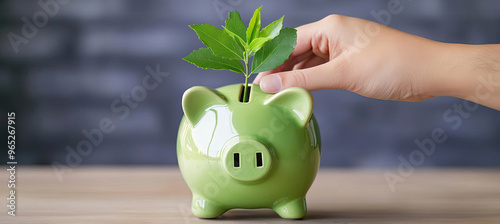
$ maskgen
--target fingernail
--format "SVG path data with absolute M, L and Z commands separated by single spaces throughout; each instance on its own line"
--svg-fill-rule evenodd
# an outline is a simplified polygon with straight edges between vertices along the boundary
M 263 77 L 260 83 L 260 85 L 261 89 L 265 92 L 271 93 L 275 93 L 280 91 L 282 86 L 281 83 L 281 79 L 279 75 L 268 75 L 270 76 Z

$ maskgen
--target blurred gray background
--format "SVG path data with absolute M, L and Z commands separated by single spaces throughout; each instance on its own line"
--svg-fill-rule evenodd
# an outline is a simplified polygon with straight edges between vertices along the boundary
M 285 26 L 293 27 L 316 21 L 330 14 L 341 14 L 376 21 L 369 12 L 387 9 L 388 0 L 346 1 L 319 0 L 315 1 L 185 0 L 181 1 L 75 0 L 60 6 L 54 16 L 48 16 L 47 24 L 39 28 L 36 34 L 20 45 L 17 54 L 8 38 L 9 33 L 22 34 L 23 16 L 31 22 L 35 16 L 42 24 L 44 8 L 37 1 L 21 0 L 0 1 L 0 106 L 2 127 L 6 127 L 6 113 L 14 110 L 17 114 L 17 160 L 21 164 L 51 164 L 56 161 L 64 165 L 68 145 L 74 149 L 86 138 L 81 131 L 96 129 L 103 118 L 109 118 L 116 127 L 112 133 L 104 135 L 103 141 L 87 156 L 83 157 L 82 164 L 176 164 L 175 149 L 178 125 L 182 116 L 181 101 L 182 92 L 192 86 L 201 85 L 213 88 L 244 81 L 243 75 L 224 71 L 202 70 L 180 59 L 203 45 L 188 25 L 204 23 L 220 26 L 230 9 L 239 10 L 246 24 L 254 10 L 262 4 L 263 26 L 285 14 Z M 369 99 L 343 90 L 324 90 L 313 93 L 315 101 L 314 111 L 320 126 L 323 143 L 321 166 L 382 168 L 399 166 L 401 156 L 408 159 L 412 151 L 418 150 L 415 140 L 430 138 L 434 128 L 442 128 L 449 136 L 445 143 L 437 144 L 435 153 L 426 157 L 422 167 L 445 166 L 500 166 L 500 112 L 480 106 L 455 130 L 442 117 L 455 104 L 462 104 L 462 100 L 444 97 L 417 103 L 393 102 Z M 392 15 L 390 27 L 438 41 L 477 44 L 500 42 L 500 1 L 487 0 L 467 1 L 402 1 L 403 11 L 397 15 Z M 143 77 L 148 75 L 147 66 L 170 74 L 154 90 L 148 91 L 145 99 L 137 104 L 123 120 L 111 108 L 112 103 L 142 84 Z M 2 163 L 8 160 L 6 154 L 0 157 Z

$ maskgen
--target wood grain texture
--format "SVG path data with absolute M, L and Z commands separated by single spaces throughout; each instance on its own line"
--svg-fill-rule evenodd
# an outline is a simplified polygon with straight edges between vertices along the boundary
M 272 211 L 267 209 L 245 210 L 232 210 L 215 220 L 226 223 L 253 223 L 258 222 L 289 223 L 500 223 L 500 169 L 456 169 L 418 170 L 403 183 L 397 185 L 395 191 L 391 192 L 384 177 L 384 170 L 361 170 L 321 169 L 308 195 L 308 214 L 304 220 L 283 220 Z M 51 167 L 17 167 L 17 217 L 8 216 L 6 207 L 0 215 L 0 223 L 151 223 L 215 223 L 214 220 L 205 220 L 194 217 L 190 211 L 190 192 L 183 180 L 178 169 L 174 167 L 80 167 L 65 175 L 63 181 L 59 183 Z M 0 175 L 1 190 L 0 196 L 7 198 L 7 173 L 4 168 Z M 2 199 L 4 206 L 8 201 Z

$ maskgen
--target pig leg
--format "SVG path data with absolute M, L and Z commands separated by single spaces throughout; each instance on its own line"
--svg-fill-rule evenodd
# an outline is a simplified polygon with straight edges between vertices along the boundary
M 274 206 L 273 209 L 277 214 L 283 218 L 292 219 L 299 219 L 304 217 L 307 211 L 306 202 L 305 198 L 297 198 L 299 199 L 294 199 L 289 201 L 283 202 Z
M 200 218 L 216 218 L 226 212 L 228 210 L 221 207 L 217 204 L 210 200 L 198 195 L 193 194 L 192 206 L 191 207 L 192 211 L 194 215 Z

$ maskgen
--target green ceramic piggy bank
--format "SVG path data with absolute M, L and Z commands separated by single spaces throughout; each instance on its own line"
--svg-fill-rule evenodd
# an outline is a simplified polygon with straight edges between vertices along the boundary
M 315 177 L 320 163 L 320 138 L 318 126 L 312 113 L 313 101 L 311 94 L 304 89 L 296 87 L 286 89 L 274 95 L 263 92 L 258 85 L 251 85 L 248 102 L 241 102 L 243 85 L 236 84 L 219 88 L 215 90 L 199 86 L 188 89 L 183 95 L 182 104 L 185 115 L 180 124 L 177 143 L 178 163 L 184 179 L 193 193 L 192 204 L 192 211 L 195 216 L 202 218 L 216 218 L 232 208 L 271 208 L 283 218 L 297 219 L 306 216 L 306 203 L 305 196 Z

